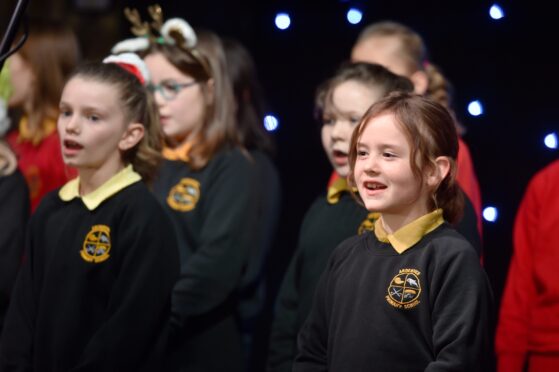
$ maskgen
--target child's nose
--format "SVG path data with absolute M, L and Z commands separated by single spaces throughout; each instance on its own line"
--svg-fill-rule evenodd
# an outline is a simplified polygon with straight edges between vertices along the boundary
M 373 155 L 371 155 L 367 160 L 366 158 L 365 169 L 365 170 L 369 172 L 378 173 L 379 171 L 379 166 L 378 157 Z
M 348 124 L 346 121 L 342 120 L 336 120 L 332 129 L 332 138 L 339 140 L 343 140 L 347 139 L 348 135 Z
M 71 133 L 79 133 L 80 128 L 80 124 L 78 118 L 75 116 L 77 115 L 73 115 L 67 119 L 65 127 L 66 132 Z

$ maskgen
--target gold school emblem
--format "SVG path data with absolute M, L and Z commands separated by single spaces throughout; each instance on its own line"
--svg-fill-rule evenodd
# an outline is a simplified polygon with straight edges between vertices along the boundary
M 111 247 L 110 232 L 110 228 L 105 225 L 94 225 L 87 235 L 84 241 L 82 250 L 80 252 L 81 256 L 85 261 L 93 263 L 100 263 L 108 259 Z
M 415 269 L 401 269 L 398 275 L 395 276 L 390 283 L 388 289 L 388 294 L 386 297 L 387 302 L 396 308 L 403 309 L 410 309 L 418 305 L 420 302 L 419 298 L 421 293 L 421 284 L 419 278 L 421 273 Z
M 183 178 L 180 182 L 171 189 L 167 198 L 167 202 L 169 206 L 175 210 L 183 212 L 189 211 L 194 209 L 200 197 L 200 184 L 197 180 L 190 178 Z
M 375 221 L 379 218 L 380 214 L 376 212 L 373 212 L 369 213 L 366 219 L 362 221 L 358 229 L 358 235 L 360 235 L 367 231 L 374 231 L 374 225 Z

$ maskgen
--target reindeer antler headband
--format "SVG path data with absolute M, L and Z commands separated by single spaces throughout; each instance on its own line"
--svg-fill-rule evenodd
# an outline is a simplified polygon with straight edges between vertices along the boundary
M 207 74 L 211 77 L 211 71 L 205 59 L 196 48 L 197 40 L 196 34 L 188 22 L 180 18 L 171 18 L 163 23 L 163 13 L 160 5 L 153 5 L 148 7 L 148 12 L 153 21 L 150 23 L 142 20 L 137 9 L 125 8 L 124 13 L 126 17 L 132 25 L 131 32 L 137 37 L 119 42 L 111 49 L 112 53 L 116 54 L 124 52 L 135 52 L 147 50 L 151 44 L 175 45 L 188 54 L 203 67 Z

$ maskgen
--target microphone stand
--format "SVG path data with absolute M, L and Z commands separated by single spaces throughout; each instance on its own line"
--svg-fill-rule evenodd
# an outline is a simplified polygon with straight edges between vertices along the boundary
M 7 57 L 15 51 L 15 50 L 10 51 L 11 46 L 15 37 L 19 24 L 24 12 L 27 7 L 29 0 L 18 0 L 13 14 L 3 38 L 0 44 L 0 70 L 1 70 Z

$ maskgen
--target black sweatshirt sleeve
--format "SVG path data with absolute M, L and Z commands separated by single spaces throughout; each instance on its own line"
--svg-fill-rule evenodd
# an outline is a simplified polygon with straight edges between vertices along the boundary
M 26 226 L 29 214 L 29 197 L 27 185 L 19 170 L 10 175 L 0 177 L 0 228 L 2 232 L 0 234 L 0 334 L 3 327 L 4 318 L 7 310 L 11 291 L 15 281 L 17 272 L 19 268 L 24 248 L 24 239 Z
M 335 252 L 330 259 L 327 269 L 323 273 L 316 288 L 313 305 L 312 309 L 301 330 L 298 336 L 298 353 L 293 366 L 293 372 L 320 372 L 328 370 L 327 358 L 328 342 L 328 316 L 331 303 L 327 291 L 328 283 L 332 265 L 335 260 Z
M 290 263 L 280 289 L 276 303 L 274 319 L 272 326 L 268 359 L 267 364 L 267 371 L 272 372 L 291 372 L 297 349 L 296 343 L 298 330 L 297 319 L 299 300 L 299 294 L 296 277 L 297 268 L 300 257 L 300 253 L 298 250 Z
M 256 204 L 253 200 L 255 176 L 253 165 L 240 151 L 233 151 L 220 158 L 213 171 L 212 180 L 205 191 L 203 210 L 204 218 L 198 245 L 181 270 L 181 276 L 174 288 L 172 298 L 171 325 L 175 329 L 187 326 L 189 318 L 208 313 L 227 301 L 237 288 L 248 257 L 252 232 L 256 218 Z
M 467 195 L 463 192 L 464 202 L 464 207 L 463 214 L 460 220 L 455 226 L 456 230 L 461 233 L 464 238 L 466 238 L 475 250 L 478 256 L 482 257 L 482 242 L 478 228 L 478 217 L 476 213 L 472 203 Z
M 488 361 L 488 354 L 491 350 L 490 333 L 493 320 L 492 313 L 492 294 L 485 273 L 481 267 L 477 256 L 470 247 L 465 247 L 444 262 L 436 263 L 443 266 L 437 269 L 431 282 L 431 294 L 433 334 L 433 344 L 435 360 L 426 367 L 425 371 L 483 371 Z
M 44 197 L 42 204 L 30 220 L 28 231 L 25 240 L 25 248 L 20 269 L 17 275 L 17 279 L 13 289 L 0 340 L 0 371 L 7 372 L 31 372 L 33 367 L 32 354 L 37 306 L 35 299 L 42 274 L 42 263 L 43 259 L 35 249 L 34 240 L 42 240 L 37 234 L 41 214 L 44 208 L 40 208 L 48 203 Z

